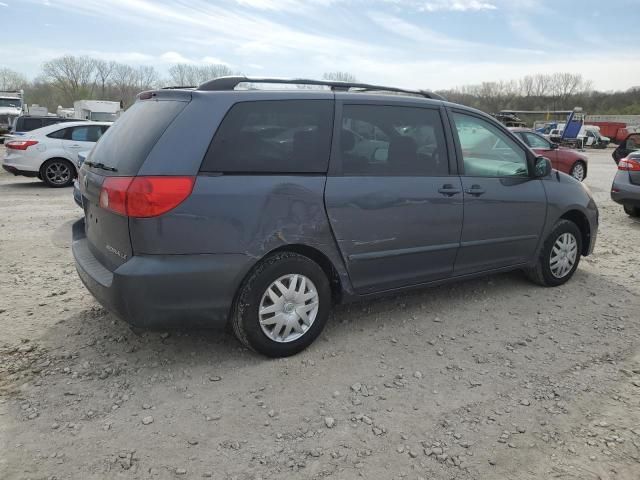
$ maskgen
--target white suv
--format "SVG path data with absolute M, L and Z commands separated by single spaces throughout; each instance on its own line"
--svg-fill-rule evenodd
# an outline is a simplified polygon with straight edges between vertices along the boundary
M 53 125 L 34 130 L 17 139 L 13 139 L 5 144 L 6 152 L 2 168 L 15 175 L 20 175 L 30 177 L 38 177 L 50 187 L 65 187 L 71 185 L 77 174 L 78 152 L 91 150 L 95 144 L 112 123 L 108 122 L 95 122 L 79 121 Z

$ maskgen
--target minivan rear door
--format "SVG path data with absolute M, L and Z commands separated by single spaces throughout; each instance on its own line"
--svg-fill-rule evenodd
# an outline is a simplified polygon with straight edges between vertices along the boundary
M 189 102 L 184 98 L 178 97 L 174 99 L 157 99 L 139 100 L 124 113 L 102 136 L 101 141 L 97 143 L 82 166 L 78 180 L 85 214 L 85 227 L 90 249 L 96 258 L 108 269 L 113 270 L 130 258 L 133 254 L 129 230 L 129 218 L 100 206 L 100 196 L 104 180 L 108 177 L 135 177 L 155 144 L 167 128 Z
M 443 127 L 441 112 L 437 105 L 416 107 L 414 102 L 390 99 L 381 104 L 379 100 L 354 99 L 352 95 L 338 102 L 330 173 L 325 188 L 325 202 L 332 229 L 347 267 L 352 284 L 358 293 L 369 293 L 442 279 L 451 276 L 459 244 L 463 217 L 462 189 L 459 177 L 449 163 L 450 136 Z

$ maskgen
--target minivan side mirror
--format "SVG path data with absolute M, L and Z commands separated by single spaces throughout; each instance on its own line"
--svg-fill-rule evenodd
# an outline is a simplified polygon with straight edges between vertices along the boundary
M 556 142 L 551 142 L 551 150 L 554 150 L 559 148 L 559 144 L 555 143 Z
M 535 158 L 535 178 L 542 178 L 547 176 L 551 174 L 552 168 L 551 162 L 548 158 L 541 156 Z

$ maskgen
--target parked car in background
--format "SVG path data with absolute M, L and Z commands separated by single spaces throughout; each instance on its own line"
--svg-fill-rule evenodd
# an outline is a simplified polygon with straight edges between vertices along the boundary
M 582 127 L 582 128 L 577 138 L 582 141 L 582 147 L 589 147 L 597 149 L 603 149 L 607 147 L 611 141 L 609 137 L 603 136 L 600 131 L 599 127 L 590 125 L 586 125 Z
M 85 217 L 74 224 L 72 248 L 79 277 L 102 305 L 137 326 L 230 326 L 242 344 L 271 357 L 292 355 L 309 345 L 322 331 L 333 303 L 376 297 L 382 293 L 522 268 L 534 282 L 546 286 L 558 286 L 572 278 L 582 255 L 590 255 L 597 237 L 598 210 L 588 190 L 569 175 L 552 175 L 551 163 L 528 148 L 495 119 L 479 111 L 444 101 L 438 94 L 340 82 L 225 77 L 213 80 L 195 89 L 178 88 L 144 92 L 95 146 L 80 170 L 79 183 Z M 238 84 L 251 83 L 323 85 L 332 89 L 236 90 Z
M 16 119 L 11 132 L 12 137 L 25 135 L 28 132 L 45 127 L 67 122 L 77 122 L 77 120 L 54 116 L 40 116 L 22 115 Z
M 612 184 L 611 195 L 612 200 L 622 205 L 626 213 L 633 217 L 640 217 L 640 150 L 630 152 L 626 157 L 620 159 L 618 163 L 618 171 Z
M 50 187 L 63 187 L 70 186 L 77 175 L 77 152 L 91 149 L 104 133 L 113 124 L 104 122 L 92 122 L 80 121 L 58 124 L 34 130 L 18 138 L 14 138 L 5 143 L 6 151 L 2 166 L 7 171 L 16 175 L 31 177 L 38 177 Z
M 640 133 L 632 133 L 627 136 L 624 141 L 622 141 L 612 154 L 614 161 L 618 164 L 621 159 L 626 157 L 632 152 L 640 150 Z
M 81 208 L 83 207 L 82 201 L 82 197 L 79 186 L 77 176 L 73 182 L 73 197 L 76 204 Z M 90 152 L 90 150 L 78 152 L 77 157 L 76 168 L 78 172 L 86 159 Z
M 512 128 L 511 131 L 522 140 L 539 155 L 544 156 L 550 159 L 554 169 L 570 175 L 582 182 L 587 177 L 588 163 L 588 158 L 576 150 L 561 146 L 544 138 L 544 136 L 530 129 L 518 128 Z

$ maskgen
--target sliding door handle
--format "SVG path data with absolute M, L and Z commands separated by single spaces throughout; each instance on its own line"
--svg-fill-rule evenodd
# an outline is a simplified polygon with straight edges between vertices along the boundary
M 481 186 L 473 184 L 470 188 L 469 188 L 465 190 L 465 193 L 476 196 L 479 196 L 487 192 Z

